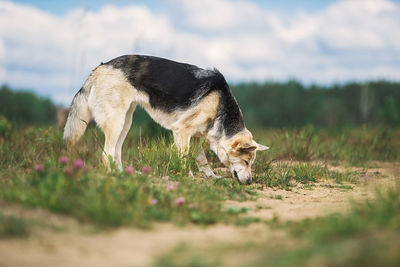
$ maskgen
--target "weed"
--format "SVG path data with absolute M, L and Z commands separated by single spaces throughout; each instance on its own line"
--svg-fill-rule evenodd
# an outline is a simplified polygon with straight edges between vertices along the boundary
M 174 248 L 171 252 L 160 257 L 155 261 L 154 266 L 159 267 L 180 267 L 180 266 L 184 267 L 188 266 L 189 267 L 194 267 L 219 266 L 218 261 L 197 253 L 193 252 L 193 249 L 186 244 L 182 243 Z
M 349 182 L 356 182 L 356 175 L 351 172 L 345 172 L 343 173 L 330 170 L 325 166 L 320 164 L 304 163 L 303 162 L 291 164 L 287 163 L 280 163 L 273 165 L 271 160 L 266 166 L 264 172 L 256 173 L 254 179 L 255 183 L 262 184 L 270 187 L 274 187 L 282 189 L 290 190 L 292 186 L 299 184 L 304 185 L 308 187 L 314 183 L 326 179 L 332 179 L 339 183 L 344 181 Z
M 250 210 L 250 208 L 244 207 L 240 208 L 236 206 L 230 206 L 229 208 L 225 210 L 225 212 L 233 214 L 236 214 L 245 213 Z
M 26 222 L 22 219 L 18 217 L 14 216 L 6 216 L 0 213 L 0 238 L 6 238 L 23 237 L 27 236 L 29 232 L 26 225 Z

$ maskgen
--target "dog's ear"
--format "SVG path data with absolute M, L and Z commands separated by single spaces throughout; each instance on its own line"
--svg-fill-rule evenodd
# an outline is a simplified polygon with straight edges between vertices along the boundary
M 253 142 L 253 146 L 256 146 L 256 150 L 258 151 L 262 151 L 270 149 L 268 148 L 270 147 L 259 144 L 254 141 Z
M 243 153 L 247 153 L 255 150 L 259 148 L 255 145 L 245 144 L 239 148 L 239 151 Z
M 235 140 L 237 141 L 233 142 L 231 146 L 233 150 L 241 153 L 245 153 L 253 151 L 257 149 L 257 146 L 254 144 L 246 142 L 244 142 L 241 140 Z

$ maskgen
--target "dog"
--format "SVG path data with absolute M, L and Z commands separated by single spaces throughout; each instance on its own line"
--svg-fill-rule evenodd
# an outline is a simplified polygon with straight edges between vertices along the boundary
M 269 148 L 254 141 L 251 133 L 245 126 L 242 113 L 223 75 L 216 69 L 203 69 L 193 65 L 177 62 L 159 57 L 140 55 L 124 55 L 111 60 L 96 67 L 89 76 L 82 87 L 73 98 L 64 132 L 64 140 L 69 146 L 73 146 L 83 134 L 89 121 L 94 120 L 106 136 L 102 160 L 107 167 L 110 163 L 109 155 L 118 166 L 122 169 L 121 152 L 123 143 L 132 123 L 132 115 L 137 105 L 141 105 L 155 121 L 165 128 L 172 131 L 175 143 L 181 156 L 188 154 L 191 137 L 205 137 L 211 149 L 241 184 L 252 184 L 251 167 L 256 157 L 256 151 L 262 151 Z M 202 147 L 195 160 L 198 168 L 207 177 L 220 178 L 211 170 Z

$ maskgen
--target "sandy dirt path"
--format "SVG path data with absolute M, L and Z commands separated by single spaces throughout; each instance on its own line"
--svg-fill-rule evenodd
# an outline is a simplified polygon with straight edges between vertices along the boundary
M 156 257 L 165 253 L 182 243 L 205 247 L 217 244 L 242 244 L 246 242 L 260 243 L 283 234 L 278 231 L 269 229 L 263 222 L 243 227 L 228 225 L 216 225 L 207 227 L 195 226 L 178 227 L 171 224 L 156 224 L 149 230 L 130 228 L 122 228 L 106 231 L 97 231 L 93 226 L 81 224 L 71 217 L 54 214 L 41 209 L 29 209 L 14 205 L 0 202 L 0 207 L 3 214 L 14 214 L 32 221 L 31 232 L 28 238 L 14 239 L 0 239 L 0 266 L 135 266 L 150 266 Z M 227 201 L 226 206 L 247 207 L 251 209 L 245 216 L 254 216 L 266 220 L 277 217 L 283 220 L 295 220 L 322 215 L 338 211 L 346 211 L 351 205 L 351 200 L 356 203 L 374 197 L 375 188 L 391 186 L 400 179 L 400 164 L 394 163 L 376 163 L 377 167 L 365 169 L 359 183 L 349 190 L 336 187 L 334 183 L 326 181 L 317 184 L 311 189 L 296 187 L 291 191 L 267 189 L 259 192 L 258 200 L 242 202 Z

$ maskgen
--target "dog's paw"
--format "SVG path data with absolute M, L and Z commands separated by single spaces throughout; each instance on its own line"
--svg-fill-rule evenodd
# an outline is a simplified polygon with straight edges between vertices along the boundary
M 222 176 L 216 175 L 215 174 L 210 177 L 211 178 L 216 179 L 216 180 L 224 178 Z
M 215 180 L 223 178 L 222 176 L 219 176 L 215 174 L 211 171 L 212 172 L 202 173 L 204 174 L 206 178 L 211 179 L 217 179 Z

